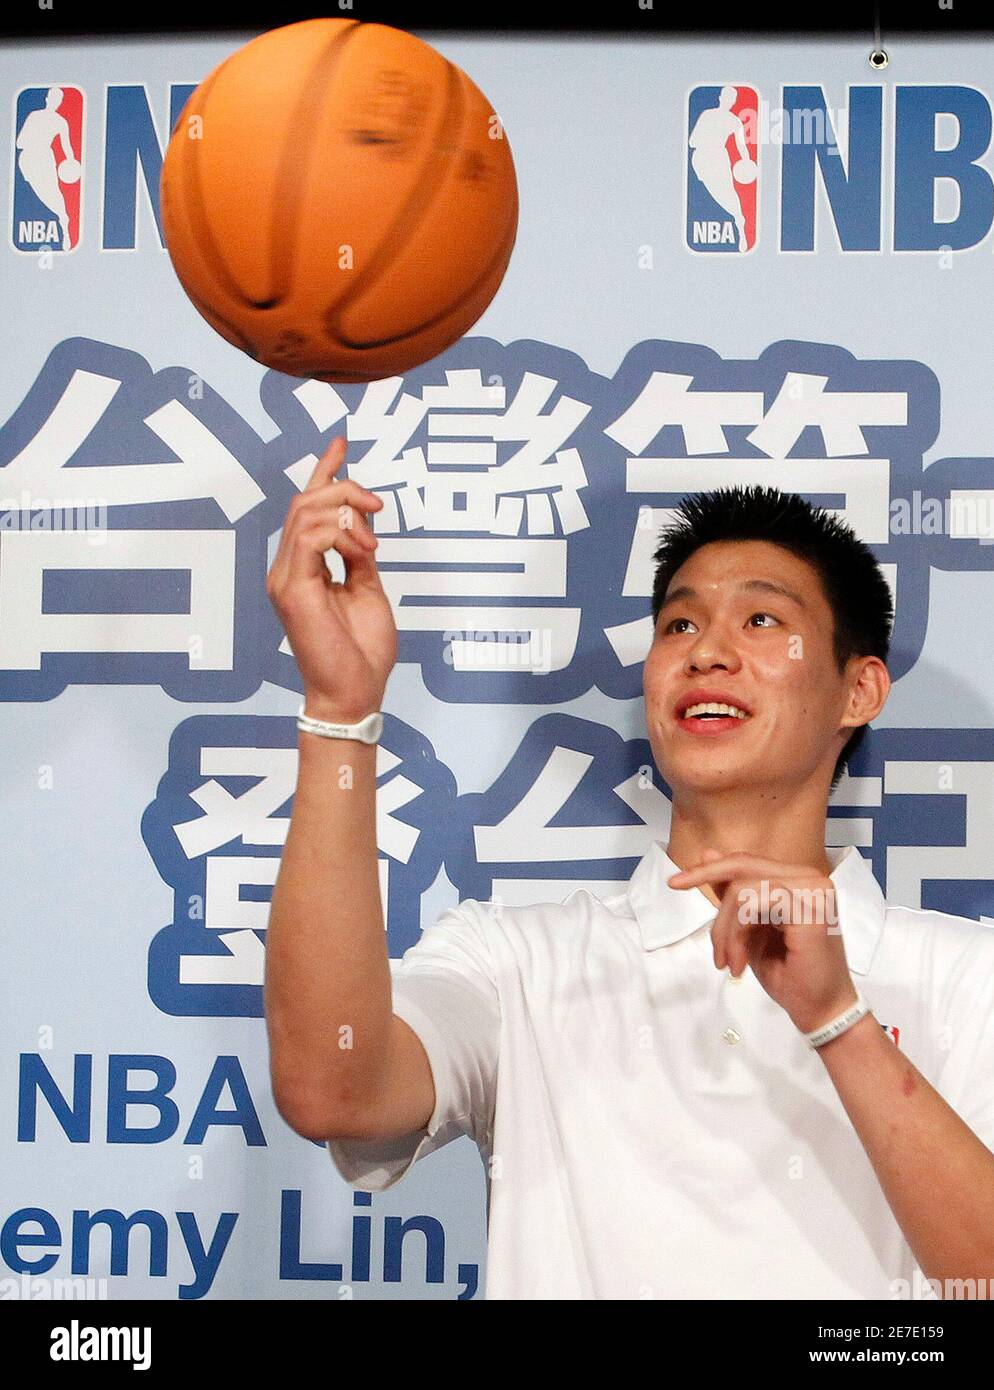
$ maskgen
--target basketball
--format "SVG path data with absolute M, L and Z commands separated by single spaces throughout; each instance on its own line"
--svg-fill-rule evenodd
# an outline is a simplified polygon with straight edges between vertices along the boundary
M 440 355 L 479 319 L 501 284 L 515 241 L 518 217 L 517 183 L 509 141 L 489 101 L 465 73 L 422 40 L 390 26 L 347 19 L 312 19 L 271 30 L 253 39 L 217 66 L 191 94 L 169 139 L 161 174 L 161 214 L 168 253 L 182 287 L 205 320 L 225 339 L 261 363 L 291 375 L 333 382 L 371 381 L 402 372 Z
M 740 159 L 735 164 L 732 171 L 734 181 L 743 184 L 753 183 L 757 179 L 758 169 L 756 162 L 750 159 Z
M 59 180 L 64 183 L 70 184 L 78 182 L 82 172 L 80 163 L 74 158 L 65 158 L 58 166 L 57 175 Z

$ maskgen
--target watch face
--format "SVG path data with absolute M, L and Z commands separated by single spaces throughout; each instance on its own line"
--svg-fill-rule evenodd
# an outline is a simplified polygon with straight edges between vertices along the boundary
M 371 743 L 378 741 L 382 731 L 383 720 L 380 711 L 367 716 L 355 726 L 357 734 L 362 740 Z

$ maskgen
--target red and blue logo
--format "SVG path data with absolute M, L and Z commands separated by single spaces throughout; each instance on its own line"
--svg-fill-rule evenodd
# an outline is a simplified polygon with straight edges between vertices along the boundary
M 694 87 L 688 98 L 686 182 L 686 232 L 688 248 L 699 252 L 740 254 L 753 250 L 757 239 L 757 205 L 759 182 L 757 151 L 758 92 L 750 86 L 728 84 Z
M 81 228 L 83 160 L 83 93 L 78 87 L 54 86 L 25 88 L 17 95 L 14 145 L 12 239 L 16 249 L 29 252 L 74 250 L 79 244 Z

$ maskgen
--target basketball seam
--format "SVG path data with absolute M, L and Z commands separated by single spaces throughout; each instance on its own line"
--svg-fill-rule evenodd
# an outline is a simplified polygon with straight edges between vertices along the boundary
M 348 291 L 324 312 L 322 322 L 326 332 L 332 339 L 351 346 L 339 327 L 341 316 L 364 290 L 367 284 L 374 280 L 412 237 L 433 202 L 436 191 L 449 170 L 449 160 L 440 153 L 436 143 L 431 143 L 424 163 L 428 170 L 426 175 L 419 177 L 367 265 L 356 277 Z M 442 144 L 457 125 L 458 117 L 465 108 L 456 68 L 443 57 L 449 88 L 438 134 Z M 409 330 L 395 338 L 387 338 L 381 341 L 387 343 L 412 335 Z
M 342 312 L 363 288 L 362 281 L 325 316 L 324 323 L 334 341 L 353 350 L 370 350 L 402 343 L 411 339 L 453 316 L 489 277 L 501 261 L 506 265 L 516 239 L 517 215 L 515 210 L 497 250 L 488 263 L 460 294 L 437 313 L 400 333 L 376 339 L 361 340 L 349 337 L 340 328 L 339 320 Z M 444 58 L 451 81 L 456 85 L 456 100 L 451 99 L 442 123 L 442 134 L 448 133 L 452 123 L 451 108 L 465 111 L 466 103 L 463 96 L 464 73 Z M 427 210 L 432 197 L 446 170 L 442 161 L 438 159 L 439 171 L 429 188 L 409 201 L 409 206 L 416 206 L 419 220 Z M 386 240 L 362 278 L 364 282 L 372 273 L 381 271 L 386 249 L 392 258 L 417 227 L 417 220 L 405 229 L 408 236 L 400 240 L 399 246 L 386 248 Z
M 187 204 L 187 212 L 195 234 L 195 241 L 212 274 L 240 305 L 256 308 L 279 301 L 255 300 L 246 294 L 229 269 L 210 225 L 201 183 L 201 170 L 192 148 L 195 142 L 190 141 L 180 164 L 183 175 L 183 194 Z M 235 55 L 230 55 L 205 82 L 198 102 L 199 112 L 206 114 L 208 98 L 222 70 Z M 331 50 L 355 33 L 360 26 L 360 21 L 353 21 L 348 29 L 335 35 L 319 62 L 323 63 Z M 276 263 L 275 252 L 270 257 L 271 266 Z M 281 178 L 277 174 L 277 188 Z M 273 205 L 278 213 L 278 202 Z
M 178 181 L 181 185 L 181 195 L 192 230 L 194 243 L 211 273 L 236 301 L 245 302 L 245 296 L 229 271 L 211 230 L 207 216 L 198 160 L 195 155 L 192 140 L 187 140 L 186 144 L 179 147 L 182 152 L 178 156 Z M 220 67 L 208 79 L 200 94 L 197 111 L 190 114 L 200 114 L 205 110 L 207 100 L 220 72 Z
M 403 343 L 436 326 L 456 313 L 476 291 L 479 285 L 492 275 L 499 264 L 507 264 L 516 239 L 516 221 L 512 220 L 498 250 L 486 267 L 460 295 L 442 311 L 403 333 L 381 339 L 360 341 L 341 335 L 336 340 L 343 346 L 356 350 L 369 350 Z
M 225 327 L 237 341 L 236 346 L 240 346 L 242 351 L 254 359 L 258 360 L 256 347 L 245 335 L 241 329 L 232 324 L 212 306 L 206 305 L 192 292 L 187 284 L 181 281 L 188 296 L 193 304 L 208 323 L 212 317 Z
M 292 288 L 292 270 L 299 246 L 300 230 L 299 210 L 303 189 L 314 161 L 318 140 L 313 136 L 318 115 L 341 59 L 341 49 L 362 27 L 357 19 L 350 28 L 337 34 L 315 62 L 304 86 L 304 92 L 295 110 L 289 130 L 309 130 L 311 138 L 305 142 L 303 152 L 291 137 L 286 141 L 275 180 L 269 241 L 271 297 L 264 301 L 250 301 L 255 308 L 274 308 L 288 297 Z M 289 229 L 289 245 L 280 239 L 283 226 Z

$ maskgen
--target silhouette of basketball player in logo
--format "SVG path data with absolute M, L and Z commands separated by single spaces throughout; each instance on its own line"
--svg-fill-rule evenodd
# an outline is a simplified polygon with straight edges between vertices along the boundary
M 56 216 L 62 232 L 61 249 L 68 250 L 70 243 L 69 219 L 64 197 L 58 182 L 73 183 L 80 179 L 81 167 L 72 148 L 68 121 L 57 111 L 63 100 L 63 89 L 52 87 L 47 90 L 45 108 L 29 112 L 16 139 L 19 171 L 40 201 Z M 65 157 L 58 166 L 53 146 L 56 136 L 60 138 Z
M 747 251 L 745 224 L 741 202 L 733 180 L 733 169 L 726 146 L 729 137 L 733 135 L 740 157 L 734 168 L 734 176 L 741 184 L 755 181 L 758 168 L 749 155 L 743 122 L 731 109 L 738 95 L 735 85 L 726 85 L 721 88 L 718 106 L 703 110 L 698 117 L 690 134 L 689 143 L 692 150 L 691 163 L 694 172 L 716 203 L 733 218 L 737 230 L 739 251 Z

